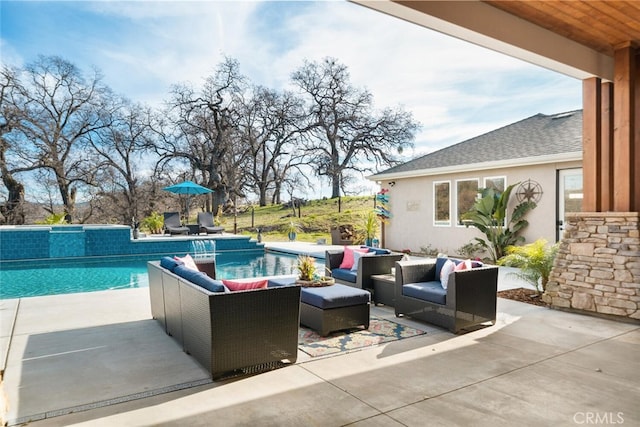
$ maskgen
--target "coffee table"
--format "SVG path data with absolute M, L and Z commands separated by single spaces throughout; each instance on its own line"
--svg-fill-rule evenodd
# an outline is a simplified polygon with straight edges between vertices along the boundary
M 372 275 L 371 277 L 374 288 L 373 295 L 373 300 L 375 304 L 383 304 L 389 306 L 394 306 L 395 294 L 395 274 L 383 274 L 379 275 Z

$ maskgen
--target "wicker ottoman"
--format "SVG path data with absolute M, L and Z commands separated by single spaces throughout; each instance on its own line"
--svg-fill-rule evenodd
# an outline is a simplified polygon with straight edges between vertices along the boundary
M 368 330 L 370 311 L 370 293 L 364 290 L 339 284 L 324 287 L 307 287 L 301 289 L 300 323 L 312 329 L 325 336 L 334 331 L 349 329 L 361 326 Z

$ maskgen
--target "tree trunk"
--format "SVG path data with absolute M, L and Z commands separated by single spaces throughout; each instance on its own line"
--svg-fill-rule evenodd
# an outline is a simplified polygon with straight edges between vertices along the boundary
M 23 225 L 25 222 L 25 216 L 23 208 L 24 196 L 24 186 L 12 177 L 8 171 L 3 166 L 2 171 L 2 180 L 8 191 L 8 196 L 6 204 L 0 207 L 0 212 L 4 217 L 6 224 L 17 225 Z
M 331 198 L 336 198 L 340 196 L 340 175 L 335 175 L 333 176 L 332 177 L 332 194 Z
M 263 207 L 266 206 L 267 202 L 266 200 L 267 196 L 267 194 L 266 187 L 260 186 L 259 192 L 259 206 Z

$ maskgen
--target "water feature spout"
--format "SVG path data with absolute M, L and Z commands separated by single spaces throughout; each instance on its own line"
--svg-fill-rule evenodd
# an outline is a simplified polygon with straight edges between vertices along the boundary
M 216 253 L 216 240 L 211 240 L 199 239 L 191 241 L 191 252 L 193 252 L 195 258 L 210 258 L 215 257 Z

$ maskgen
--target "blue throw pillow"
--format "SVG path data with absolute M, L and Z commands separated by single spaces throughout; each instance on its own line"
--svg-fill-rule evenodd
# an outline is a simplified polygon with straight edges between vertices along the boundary
M 176 267 L 174 272 L 179 276 L 188 281 L 194 284 L 202 287 L 212 292 L 225 292 L 225 287 L 223 283 L 218 280 L 212 279 L 203 272 L 193 270 L 183 265 Z
M 449 258 L 439 257 L 436 259 L 435 270 L 435 280 L 440 280 L 441 269 L 448 259 Z
M 377 255 L 382 255 L 391 254 L 391 251 L 387 249 L 377 248 L 372 247 L 363 245 L 361 248 L 366 249 L 369 251 L 367 252 L 373 253 Z
M 172 272 L 174 272 L 175 268 L 180 265 L 183 265 L 184 263 L 180 261 L 174 259 L 173 257 L 166 256 L 160 259 L 160 266 Z
M 194 283 L 212 292 L 216 293 L 227 292 L 228 290 L 221 280 L 213 279 L 206 275 L 207 274 L 202 273 L 202 276 L 197 276 Z

